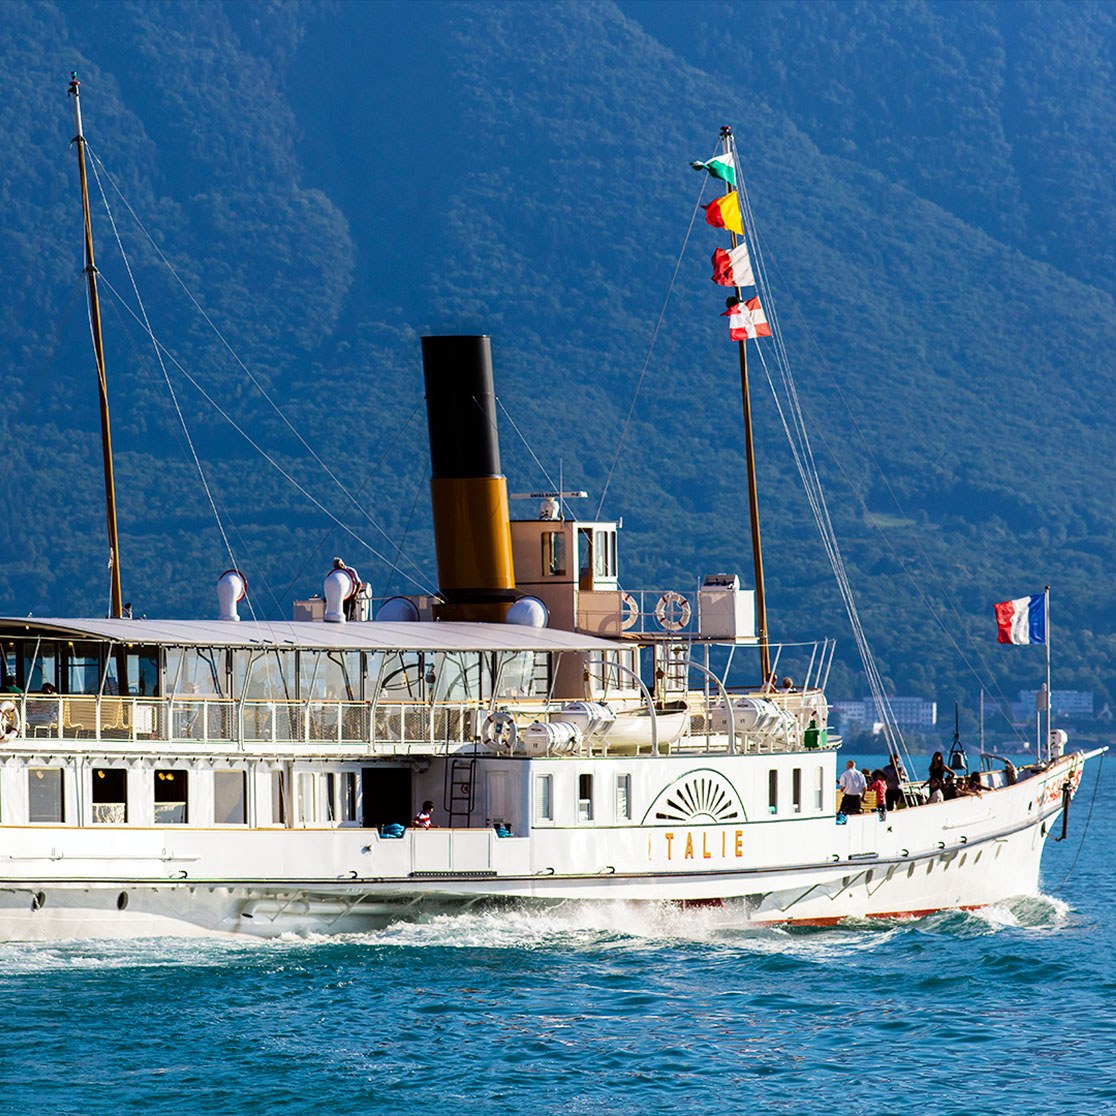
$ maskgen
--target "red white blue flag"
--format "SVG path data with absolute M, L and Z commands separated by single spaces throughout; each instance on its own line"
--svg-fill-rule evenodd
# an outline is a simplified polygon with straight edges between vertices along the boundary
M 1046 626 L 1044 600 L 1044 594 L 1039 594 L 997 603 L 994 607 L 998 630 L 998 642 L 1008 644 L 1046 644 Z

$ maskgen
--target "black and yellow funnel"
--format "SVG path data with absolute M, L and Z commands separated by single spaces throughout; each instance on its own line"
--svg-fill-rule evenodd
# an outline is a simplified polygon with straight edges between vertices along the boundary
M 445 603 L 435 608 L 436 619 L 501 622 L 516 597 L 506 479 L 501 473 L 490 345 L 488 336 L 429 336 L 421 338 L 431 458 L 431 489 L 439 588 Z

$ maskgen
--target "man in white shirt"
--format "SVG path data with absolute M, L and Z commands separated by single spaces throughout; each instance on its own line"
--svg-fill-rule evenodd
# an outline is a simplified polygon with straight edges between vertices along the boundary
M 838 784 L 843 793 L 840 810 L 844 814 L 859 814 L 861 810 L 861 797 L 866 787 L 866 781 L 862 773 L 857 769 L 855 760 L 847 760 L 846 768 L 838 780 Z

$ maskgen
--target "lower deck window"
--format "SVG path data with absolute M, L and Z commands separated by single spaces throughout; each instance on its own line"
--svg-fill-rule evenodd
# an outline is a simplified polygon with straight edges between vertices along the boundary
M 593 776 L 589 774 L 580 774 L 578 788 L 578 820 L 584 822 L 593 820 Z
M 823 810 L 825 781 L 824 774 L 824 768 L 819 766 L 816 770 L 815 801 L 815 809 L 820 812 Z
M 304 825 L 316 822 L 317 816 L 315 793 L 315 775 L 311 772 L 300 772 L 297 776 L 298 822 Z
M 769 771 L 769 814 L 776 814 L 778 810 L 778 771 L 773 769 Z
M 216 825 L 235 824 L 247 824 L 246 794 L 246 775 L 245 771 L 225 770 L 214 772 L 214 821 Z
M 800 813 L 802 809 L 802 769 L 798 768 L 794 768 L 792 774 L 792 808 L 794 813 Z
M 553 798 L 553 776 L 549 774 L 536 775 L 535 786 L 535 817 L 537 821 L 554 821 Z
M 631 791 L 631 774 L 621 774 L 616 777 L 616 821 L 623 821 L 630 820 L 632 816 Z
M 63 770 L 57 767 L 41 768 L 28 768 L 29 794 L 29 809 L 28 820 L 32 823 L 64 823 Z
M 273 825 L 286 825 L 287 817 L 287 798 L 285 773 L 280 770 L 272 770 L 271 775 L 271 798 L 272 808 L 271 819 Z
M 341 772 L 340 797 L 340 821 L 345 822 L 352 822 L 357 820 L 357 773 L 353 771 Z
M 187 771 L 162 769 L 155 772 L 154 795 L 154 820 L 156 824 L 186 824 L 188 820 Z
M 127 771 L 122 768 L 94 768 L 92 772 L 92 819 L 95 824 L 124 824 L 127 820 Z

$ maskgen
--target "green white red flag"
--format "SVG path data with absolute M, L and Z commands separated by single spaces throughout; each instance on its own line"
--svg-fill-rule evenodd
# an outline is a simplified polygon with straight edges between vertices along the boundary
M 730 336 L 731 341 L 737 341 L 764 336 L 771 336 L 771 330 L 757 296 L 729 307 L 722 315 L 729 318 Z
M 755 279 L 746 243 L 742 243 L 731 251 L 719 248 L 713 253 L 712 260 L 713 269 L 712 282 L 722 285 L 738 287 L 755 286 Z
M 705 170 L 711 176 L 727 182 L 731 187 L 735 188 L 736 182 L 736 173 L 734 157 L 732 153 L 718 155 L 707 161 L 692 161 L 689 166 L 698 171 Z

